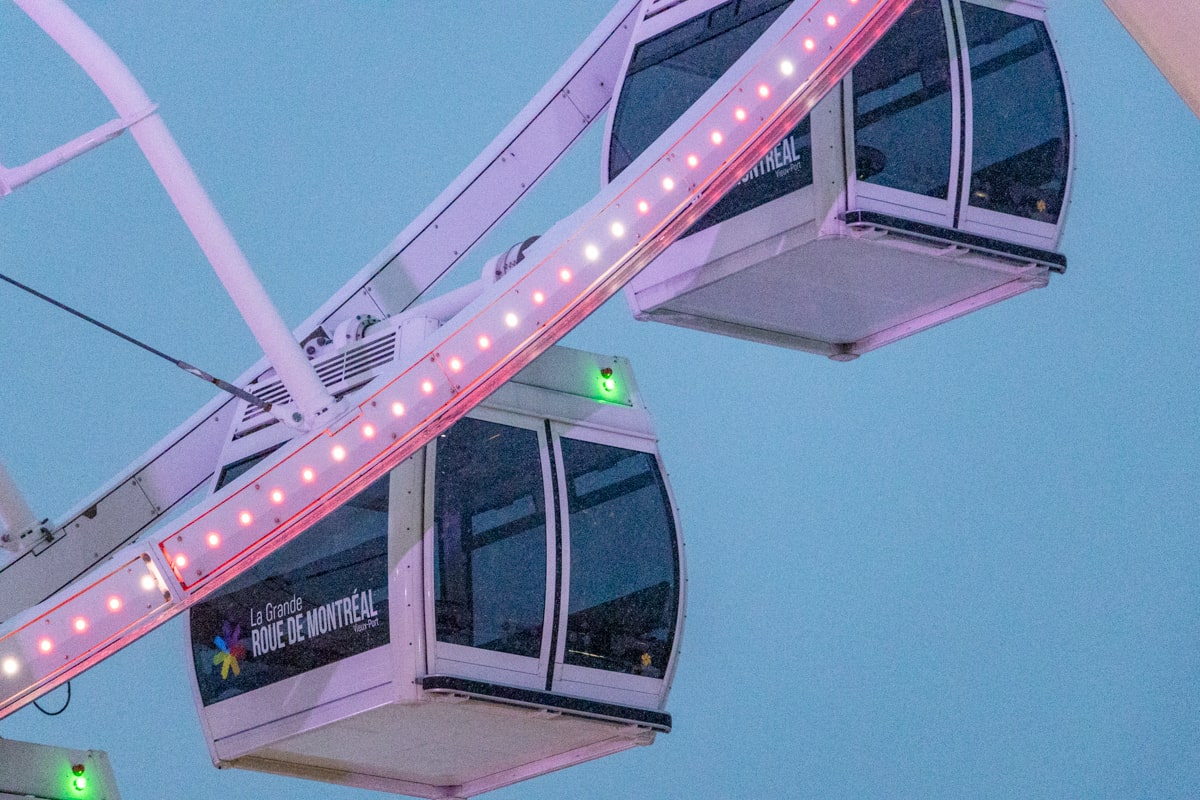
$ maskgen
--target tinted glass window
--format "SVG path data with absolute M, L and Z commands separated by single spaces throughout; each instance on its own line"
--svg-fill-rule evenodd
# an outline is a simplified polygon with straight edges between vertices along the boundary
M 788 6 L 791 0 L 743 0 L 724 4 L 640 44 L 634 52 L 615 112 L 609 159 L 609 179 L 615 178 L 714 84 Z M 811 148 L 808 119 L 804 120 L 730 190 L 688 233 L 706 228 L 812 183 Z
M 1068 121 L 1065 91 L 1045 26 L 1039 21 L 963 2 L 962 9 L 971 66 L 973 101 L 973 141 L 969 205 L 1046 222 L 1055 222 L 1061 210 L 1068 168 Z
M 570 581 L 565 660 L 568 664 L 662 678 L 671 649 L 679 594 L 679 573 L 674 524 L 660 473 L 653 455 L 563 437 L 561 442 L 567 491 L 570 533 Z
M 384 477 L 202 602 L 191 608 L 191 641 L 199 691 L 204 705 L 209 705 L 388 643 L 387 558 L 388 477 Z
M 854 69 L 853 79 L 856 140 L 855 169 L 859 180 L 930 197 L 947 198 L 950 182 L 952 127 L 949 50 L 940 0 L 917 0 Z
M 464 417 L 439 438 L 436 445 L 434 572 L 437 640 L 444 642 L 533 657 L 540 656 L 546 592 L 546 516 L 541 458 L 536 432 Z

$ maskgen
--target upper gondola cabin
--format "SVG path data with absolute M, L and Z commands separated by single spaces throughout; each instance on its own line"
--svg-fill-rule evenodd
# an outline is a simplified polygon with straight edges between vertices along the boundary
M 625 292 L 636 316 L 850 360 L 881 345 L 1047 283 L 1050 273 L 1064 271 L 1067 259 L 1057 252 L 1070 193 L 1072 145 L 1070 104 L 1041 3 L 1000 0 L 918 0 L 833 91 L 690 230 L 628 284 Z M 606 182 L 622 172 L 706 91 L 790 4 L 788 0 L 647 0 L 641 11 L 606 132 L 602 174 Z

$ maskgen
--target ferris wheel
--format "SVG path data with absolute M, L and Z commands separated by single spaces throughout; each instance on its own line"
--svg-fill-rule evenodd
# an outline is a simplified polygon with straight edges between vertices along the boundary
M 533 457 L 561 476 L 542 487 L 543 507 L 556 507 L 555 486 L 566 492 L 576 441 L 642 455 L 642 481 L 661 496 L 662 550 L 679 549 L 669 486 L 656 477 L 652 431 L 635 415 L 606 425 L 618 438 L 567 434 L 561 394 L 641 407 L 627 366 L 550 349 L 569 328 L 625 284 L 636 315 L 848 359 L 971 310 L 1042 285 L 1067 265 L 1056 249 L 1070 189 L 1071 128 L 1064 87 L 1045 99 L 1057 129 L 977 160 L 968 108 L 986 80 L 971 70 L 1003 36 L 1034 37 L 1045 71 L 1057 66 L 1037 8 L 1007 16 L 990 3 L 819 2 L 808 8 L 764 1 L 742 17 L 713 2 L 621 2 L 526 109 L 432 206 L 293 335 L 280 319 L 143 92 L 111 53 L 59 3 L 20 3 L 80 63 L 112 101 L 120 118 L 32 163 L 0 174 L 6 192 L 126 130 L 135 137 L 261 344 L 267 361 L 227 386 L 236 398 L 217 400 L 106 487 L 101 500 L 62 525 L 39 524 L 8 481 L 3 512 L 16 556 L 0 575 L 18 584 L 20 557 L 37 549 L 65 557 L 59 573 L 21 578 L 0 637 L 0 714 L 8 713 L 81 672 L 177 613 L 212 605 L 235 580 L 308 531 L 368 502 L 383 480 L 406 471 L 416 493 L 436 495 L 438 437 L 469 436 L 460 419 L 534 432 Z M 479 659 L 460 618 L 435 602 L 410 623 L 440 655 L 413 660 L 422 700 L 441 698 L 445 708 L 524 709 L 581 720 L 577 746 L 553 755 L 492 765 L 482 777 L 452 764 L 427 777 L 397 776 L 362 785 L 433 796 L 467 795 L 636 744 L 671 726 L 663 713 L 675 644 L 630 660 L 624 650 L 568 642 L 571 598 L 554 588 L 553 565 L 547 568 L 543 638 L 536 657 L 520 653 L 522 635 L 481 633 L 501 656 Z M 429 286 L 479 240 L 607 107 L 605 187 L 591 204 L 489 262 L 478 285 L 411 307 L 408 285 Z M 909 107 L 885 95 L 900 80 L 869 59 L 888 36 L 929 37 L 946 43 L 945 76 L 921 88 L 945 104 L 951 128 L 944 197 L 926 180 L 928 164 L 906 165 L 882 132 Z M 220 692 L 201 702 L 215 758 L 250 768 L 323 776 L 343 767 L 264 755 L 282 738 L 303 733 L 284 727 L 252 741 L 222 727 Z M 249 652 L 276 652 L 288 636 L 369 624 L 375 597 L 366 594 L 308 620 L 311 610 L 276 603 Z M 654 126 L 643 125 L 646 85 L 716 42 L 727 59 Z M 886 264 L 907 266 L 904 302 L 851 304 L 854 314 L 833 315 L 852 279 L 860 296 L 878 287 Z M 89 525 L 113 555 L 93 566 L 52 545 L 60 527 Z M 767 308 L 741 285 L 783 285 L 788 293 L 826 300 L 807 316 Z M 818 197 L 817 180 L 839 172 L 812 157 L 821 140 L 841 143 L 842 185 Z M 656 624 L 682 622 L 681 565 L 666 560 L 674 603 Z M 520 374 L 537 398 L 523 402 L 533 419 L 518 420 L 517 400 L 497 397 Z M 172 521 L 167 511 L 200 484 L 214 488 L 211 499 Z M 797 238 L 797 228 L 807 236 L 785 264 L 752 255 Z M 795 265 L 807 259 L 836 266 L 813 283 L 797 282 Z M 830 109 L 831 98 L 876 105 L 853 120 Z M 435 552 L 416 550 L 411 573 L 433 575 Z M 220 667 L 241 670 L 231 627 Z M 351 705 L 332 710 L 329 721 L 369 713 Z M 638 457 L 608 455 L 597 475 Z M 943 279 L 949 262 L 958 267 L 953 288 Z M 865 60 L 854 86 L 840 82 Z M 928 65 L 916 64 L 901 76 L 926 75 Z M 708 20 L 704 37 L 693 32 L 699 17 Z M 574 386 L 549 375 L 575 374 Z

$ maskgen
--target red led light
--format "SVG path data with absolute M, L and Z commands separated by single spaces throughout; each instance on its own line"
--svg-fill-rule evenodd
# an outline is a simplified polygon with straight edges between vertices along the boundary
M 735 109 L 734 115 L 736 120 L 740 122 L 745 121 L 747 117 L 747 113 L 744 108 L 740 108 Z
M 369 424 L 364 424 L 361 430 L 363 437 L 367 439 L 370 439 L 374 437 L 376 433 L 376 429 L 373 425 L 368 423 Z
M 449 362 L 449 367 L 451 371 L 456 373 L 461 371 L 463 367 L 463 363 L 461 359 L 457 357 L 452 357 Z M 535 293 L 535 301 L 538 294 L 541 293 Z
M 241 525 L 246 526 L 250 525 L 253 521 L 253 515 L 248 511 L 243 511 L 239 513 L 238 519 Z
M 691 168 L 696 168 L 699 164 L 699 159 L 696 155 L 692 154 L 687 156 L 686 163 Z
M 48 638 L 42 638 L 38 643 L 38 648 L 42 653 L 47 654 L 53 650 L 53 642 Z
M 485 335 L 478 336 L 477 343 L 478 347 L 482 350 L 487 350 L 490 346 L 491 342 L 489 337 Z
M 215 532 L 210 532 L 207 536 L 206 540 L 209 547 L 211 548 L 215 548 L 219 546 L 221 541 L 219 534 Z
M 559 274 L 560 281 L 564 283 L 569 283 L 572 278 L 572 271 L 568 268 L 564 267 L 560 269 Z
M 278 504 L 282 503 L 284 499 L 284 493 L 279 489 L 274 489 L 270 494 L 270 498 L 273 503 Z
M 533 292 L 532 298 L 534 303 L 540 305 L 544 303 L 545 299 L 545 295 L 541 290 Z
M 765 84 L 760 84 L 757 89 L 757 94 L 762 98 L 768 98 L 770 94 L 770 88 Z
M 86 619 L 82 617 L 77 617 L 73 622 L 73 627 L 75 631 L 81 633 L 87 630 L 88 627 L 88 623 Z
M 803 43 L 804 47 L 807 51 L 813 51 L 816 45 L 815 41 L 811 38 L 806 38 Z
M 720 145 L 723 141 L 723 134 L 719 131 L 713 131 L 710 137 L 711 140 L 714 145 Z
M 426 394 L 431 394 L 434 389 L 434 385 L 432 381 L 427 379 L 422 382 L 421 387 L 422 391 Z
M 315 478 L 315 472 L 311 467 L 307 467 L 301 470 L 301 480 L 307 483 L 311 483 Z
M 836 16 L 830 13 L 826 18 L 826 22 L 829 27 L 835 27 L 838 21 Z
M 183 554 L 178 554 L 174 560 L 174 564 L 176 568 L 181 569 L 186 567 L 188 563 L 187 557 Z
M 106 605 L 110 611 L 114 612 L 119 611 L 122 607 L 122 599 L 116 596 L 111 596 L 107 601 Z
M 346 457 L 346 451 L 344 447 L 340 445 L 335 445 L 331 451 L 331 457 L 338 462 L 343 461 Z
M 644 200 L 640 200 L 637 204 L 637 209 L 639 213 L 644 214 L 648 213 L 650 209 L 650 206 L 648 202 Z

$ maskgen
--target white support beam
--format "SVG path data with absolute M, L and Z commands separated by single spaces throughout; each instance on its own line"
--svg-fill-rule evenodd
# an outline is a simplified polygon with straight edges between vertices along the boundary
M 1200 56 L 1196 53 L 1200 42 L 1200 4 L 1190 0 L 1105 0 L 1108 7 L 1196 115 L 1200 118 Z
M 128 128 L 267 357 L 286 386 L 298 409 L 289 421 L 305 428 L 334 404 L 260 282 L 161 118 L 155 112 L 141 117 L 152 105 L 144 90 L 117 55 L 61 0 L 15 0 L 18 6 L 73 58 L 107 97 L 122 119 L 136 119 Z

